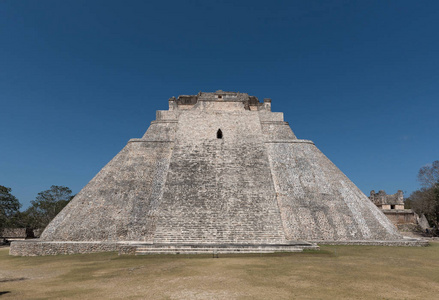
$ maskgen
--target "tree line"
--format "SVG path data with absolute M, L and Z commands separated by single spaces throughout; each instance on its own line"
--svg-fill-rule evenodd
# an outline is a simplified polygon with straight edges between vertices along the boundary
M 22 205 L 16 197 L 12 193 L 11 188 L 0 185 L 0 231 L 5 228 L 17 228 L 40 229 L 44 229 L 50 222 L 69 202 L 74 196 L 69 188 L 64 186 L 58 186 L 54 185 L 50 187 L 50 189 L 38 193 L 35 199 L 31 201 L 31 206 L 23 212 L 20 209 Z
M 433 235 L 439 235 L 439 164 L 439 160 L 437 160 L 432 163 L 421 168 L 418 173 L 418 180 L 421 184 L 421 188 L 413 192 L 405 201 L 405 208 L 410 208 L 419 215 L 424 215 L 433 229 Z

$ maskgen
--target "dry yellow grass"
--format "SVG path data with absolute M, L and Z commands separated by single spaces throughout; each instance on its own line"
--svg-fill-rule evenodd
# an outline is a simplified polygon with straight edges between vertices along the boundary
M 316 252 L 269 255 L 249 255 L 227 256 L 221 255 L 218 259 L 206 256 L 119 256 L 114 253 L 62 256 L 30 257 L 12 257 L 8 255 L 8 248 L 0 249 L 0 298 L 5 299 L 203 299 L 439 299 L 439 243 L 433 243 L 430 247 L 329 246 L 322 246 L 322 251 Z

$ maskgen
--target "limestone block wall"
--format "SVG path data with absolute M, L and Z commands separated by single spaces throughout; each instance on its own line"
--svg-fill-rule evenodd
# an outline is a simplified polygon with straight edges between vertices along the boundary
M 388 204 L 384 204 L 382 205 L 378 205 L 376 206 L 383 210 L 404 210 L 404 205 L 400 205 L 396 204 L 394 205 Z
M 297 139 L 287 122 L 284 122 L 283 113 L 279 113 L 268 111 L 263 110 L 259 112 L 259 117 L 263 134 L 265 135 L 265 140 L 284 140 Z
M 78 245 L 54 245 L 62 252 L 68 252 L 75 247 L 80 251 L 97 251 L 103 247 L 114 247 L 93 242 L 133 241 L 160 244 L 166 243 L 225 244 L 281 244 L 291 240 L 355 241 L 395 240 L 402 238 L 384 215 L 340 170 L 309 141 L 298 140 L 281 113 L 270 112 L 271 101 L 266 100 L 263 105 L 246 94 L 219 92 L 169 99 L 170 111 L 157 111 L 157 117 L 141 139 L 132 139 L 77 195 L 47 227 L 40 238 L 46 242 L 44 252 L 50 251 L 50 241 L 79 241 Z M 251 110 L 252 105 L 259 110 Z
M 396 225 L 403 224 L 417 224 L 416 216 L 415 215 L 413 211 L 408 209 L 407 210 L 401 209 L 403 210 L 383 210 L 383 212 L 389 219 L 392 223 Z
M 398 190 L 397 193 L 388 195 L 384 190 L 380 190 L 377 194 L 373 189 L 370 193 L 369 199 L 374 203 L 374 204 L 383 209 L 399 209 L 395 207 L 391 208 L 390 205 L 396 206 L 397 205 L 402 208 L 401 209 L 404 209 L 404 198 L 402 190 Z
M 293 141 L 267 142 L 267 146 L 277 198 L 281 213 L 287 239 L 322 240 L 367 240 L 396 239 L 401 238 L 391 223 L 359 189 L 328 159 L 310 141 L 292 140 Z
M 135 140 L 130 143 L 87 184 L 47 227 L 41 236 L 41 240 L 78 241 L 115 241 L 119 240 L 148 241 L 152 239 L 155 228 L 155 221 L 156 207 L 162 193 L 172 148 L 172 142 L 150 142 Z
M 20 238 L 24 239 L 28 237 L 29 233 L 27 229 L 25 228 L 2 228 L 4 229 L 0 229 L 0 238 Z
M 179 117 L 178 128 L 164 193 L 160 206 L 160 215 L 157 221 L 157 227 L 154 243 L 184 242 L 189 243 L 283 243 L 285 239 L 270 172 L 270 167 L 258 116 L 258 112 L 237 110 L 236 103 L 223 103 L 210 106 L 207 102 L 198 109 L 182 112 Z M 223 132 L 223 139 L 217 139 L 218 128 Z
M 259 116 L 260 122 L 284 122 L 284 118 L 283 113 L 279 112 L 274 112 L 262 110 L 263 111 L 259 111 Z
M 177 120 L 173 121 L 168 120 L 166 121 L 153 121 L 143 137 L 142 136 L 142 140 L 147 141 L 173 141 L 174 139 L 177 126 Z
M 263 134 L 265 135 L 267 140 L 284 140 L 297 139 L 287 122 L 271 121 L 262 121 L 261 124 Z
M 114 242 L 44 242 L 37 240 L 29 240 L 25 241 L 14 241 L 11 246 L 10 251 L 10 255 L 17 256 L 40 256 L 51 255 L 68 254 L 91 253 L 117 251 L 122 248 L 127 248 L 130 246 L 120 245 Z

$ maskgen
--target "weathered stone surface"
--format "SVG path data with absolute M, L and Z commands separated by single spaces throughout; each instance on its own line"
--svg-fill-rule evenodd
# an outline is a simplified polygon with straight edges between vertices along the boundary
M 26 228 L 2 228 L 4 229 L 0 229 L 0 238 L 5 238 L 5 239 L 9 238 L 18 239 L 24 239 L 28 237 L 29 235 L 29 230 L 26 230 Z
M 157 111 L 157 117 L 142 138 L 130 140 L 126 147 L 106 166 L 91 181 L 47 227 L 40 240 L 45 242 L 45 250 L 51 242 L 69 241 L 106 243 L 135 242 L 156 245 L 175 245 L 179 244 L 206 245 L 222 244 L 245 245 L 289 245 L 289 241 L 306 240 L 333 241 L 390 241 L 402 238 L 388 219 L 332 162 L 321 153 L 311 141 L 297 139 L 281 113 L 271 112 L 271 100 L 266 98 L 262 104 L 255 97 L 240 93 L 218 91 L 169 99 L 169 111 Z M 24 244 L 13 244 L 10 252 L 19 255 Z M 90 249 L 79 243 L 76 249 Z M 71 252 L 62 248 L 59 253 Z M 128 246 L 127 252 L 134 251 Z
M 155 231 L 155 225 L 157 201 L 161 198 L 170 158 L 172 143 L 159 141 L 155 142 L 146 142 L 130 141 L 126 147 L 105 167 L 89 183 L 47 227 L 41 236 L 41 240 L 48 241 L 116 241 L 127 240 L 148 241 L 152 239 Z
M 383 190 L 380 190 L 377 194 L 373 189 L 370 193 L 369 198 L 384 214 L 398 229 L 416 228 L 417 221 L 417 217 L 415 213 L 410 209 L 404 209 L 404 199 L 403 192 L 399 189 L 397 193 L 389 195 Z M 413 225 L 411 226 L 404 226 L 406 225 Z
M 268 141 L 267 143 L 274 183 L 287 239 L 320 240 L 384 240 L 401 238 L 389 221 L 349 179 L 316 148 L 312 143 L 299 141 L 285 142 Z
M 390 195 L 386 194 L 385 190 L 380 190 L 377 194 L 373 189 L 370 193 L 369 199 L 378 207 L 382 209 L 392 209 L 403 210 L 404 208 L 404 201 L 403 193 L 400 189 L 397 193 Z
M 21 256 L 28 256 L 51 255 L 66 254 L 89 253 L 101 252 L 118 251 L 117 243 L 105 242 L 47 242 L 36 240 L 29 240 L 27 241 L 14 241 L 11 245 L 10 251 L 10 255 Z
M 158 219 L 154 242 L 160 243 L 173 242 L 215 243 L 279 243 L 285 241 L 280 217 L 271 178 L 270 167 L 258 116 L 258 112 L 252 112 L 242 109 L 234 111 L 236 103 L 232 102 L 232 106 L 227 103 L 222 108 L 216 103 L 217 107 L 226 110 L 194 109 L 180 115 L 174 147 L 163 197 L 160 202 Z M 216 134 L 219 129 L 223 132 L 223 138 L 218 139 Z

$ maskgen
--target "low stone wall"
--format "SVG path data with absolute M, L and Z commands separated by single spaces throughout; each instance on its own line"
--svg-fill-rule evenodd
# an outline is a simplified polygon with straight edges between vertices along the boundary
M 382 210 L 383 212 L 390 220 L 394 225 L 405 224 L 416 224 L 417 222 L 414 212 L 411 210 Z
M 9 254 L 15 256 L 43 256 L 47 255 L 70 254 L 92 253 L 118 251 L 119 244 L 112 242 L 48 242 L 36 240 L 29 240 L 25 241 L 12 241 Z
M 20 239 L 35 238 L 39 237 L 43 229 L 39 229 L 21 228 L 5 228 L 1 230 L 0 231 L 0 238 L 9 239 L 9 240 Z
M 360 245 L 383 246 L 409 246 L 414 247 L 412 246 L 422 247 L 429 246 L 429 242 L 427 240 L 415 239 L 404 239 L 400 240 L 393 240 L 388 241 L 382 240 L 362 240 L 354 241 L 356 240 L 350 241 L 335 241 L 323 240 L 319 240 L 309 241 L 311 242 L 323 245 L 323 244 L 330 245 Z
M 25 239 L 27 236 L 27 232 L 26 228 L 5 228 L 1 230 L 0 231 L 0 238 L 20 238 Z
M 118 251 L 119 253 L 119 255 L 135 255 L 136 253 L 137 246 L 133 245 L 119 245 Z

